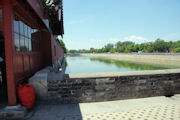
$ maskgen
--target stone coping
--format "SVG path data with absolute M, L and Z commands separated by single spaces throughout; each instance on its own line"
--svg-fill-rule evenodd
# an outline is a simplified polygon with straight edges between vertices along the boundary
M 127 76 L 131 76 L 144 75 L 150 75 L 165 74 L 173 74 L 180 73 L 180 69 L 167 69 L 165 70 L 151 70 L 141 71 L 137 71 L 121 72 L 114 72 L 98 73 L 94 73 L 78 74 L 69 74 L 69 78 L 98 78 L 113 77 Z

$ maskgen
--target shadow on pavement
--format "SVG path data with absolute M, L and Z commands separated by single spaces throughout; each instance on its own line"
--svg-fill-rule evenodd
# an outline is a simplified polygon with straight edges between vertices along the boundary
M 82 115 L 80 109 L 79 104 L 59 104 L 55 105 L 49 104 L 51 105 L 45 104 L 47 105 L 43 104 L 37 104 L 34 108 L 33 110 L 29 111 L 25 119 L 28 120 L 82 120 Z

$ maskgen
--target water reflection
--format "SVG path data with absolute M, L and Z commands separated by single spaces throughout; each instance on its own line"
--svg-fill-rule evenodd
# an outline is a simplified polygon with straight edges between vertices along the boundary
M 167 67 L 154 65 L 143 64 L 130 62 L 124 61 L 111 60 L 102 58 L 90 58 L 91 61 L 95 62 L 106 63 L 104 64 L 114 65 L 119 68 L 129 68 L 135 70 L 155 70 L 164 69 L 168 69 Z
M 92 73 L 109 72 L 119 72 L 134 71 L 151 70 L 155 70 L 166 69 L 170 68 L 167 66 L 153 65 L 129 62 L 122 61 L 112 60 L 107 59 L 98 57 L 82 56 L 69 56 L 65 59 L 67 60 L 67 64 L 66 73 L 69 74 L 87 73 Z

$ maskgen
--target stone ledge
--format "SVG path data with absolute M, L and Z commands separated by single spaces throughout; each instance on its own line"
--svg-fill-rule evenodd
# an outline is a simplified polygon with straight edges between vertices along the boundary
M 128 76 L 134 76 L 139 75 L 137 76 L 142 75 L 142 76 L 145 75 L 156 75 L 161 74 L 159 75 L 164 74 L 175 74 L 180 73 L 180 69 L 167 69 L 165 70 L 152 70 L 142 71 L 138 71 L 122 72 L 114 72 L 100 73 L 96 73 L 80 74 L 69 74 L 69 78 L 73 79 L 76 78 L 98 78 L 113 77 Z

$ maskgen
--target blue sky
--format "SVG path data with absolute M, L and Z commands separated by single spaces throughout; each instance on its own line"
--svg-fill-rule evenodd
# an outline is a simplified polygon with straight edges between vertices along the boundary
M 103 47 L 106 43 L 115 43 L 118 41 L 132 41 L 138 43 L 153 41 L 158 38 L 164 39 L 166 41 L 173 41 L 180 40 L 180 0 L 64 0 L 64 26 L 65 30 L 64 41 L 68 49 L 88 49 L 92 47 L 95 48 L 99 48 Z

